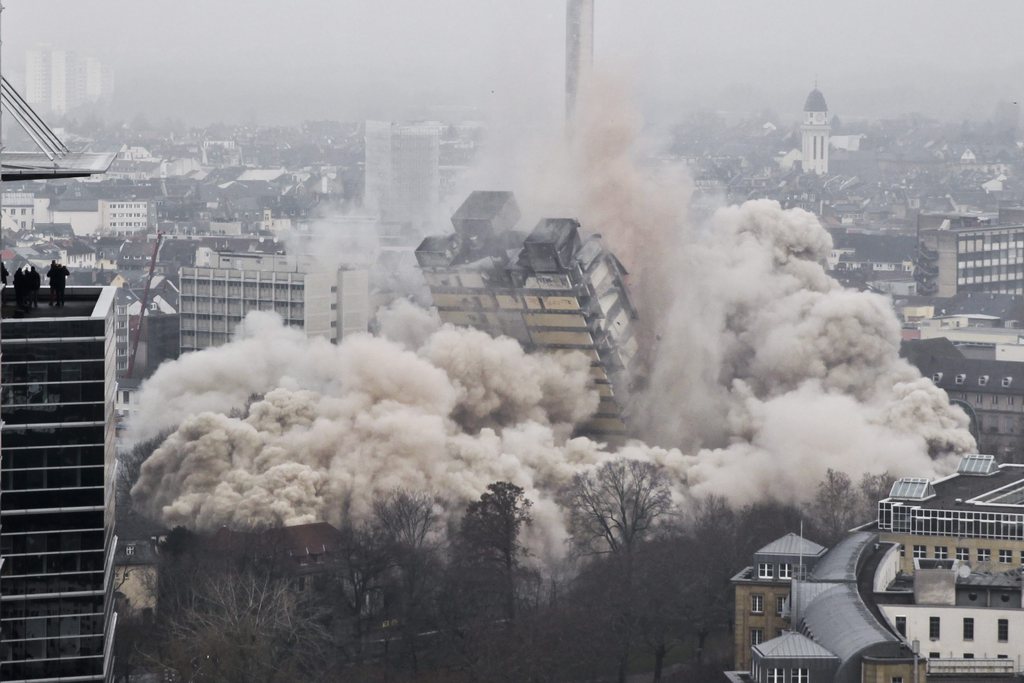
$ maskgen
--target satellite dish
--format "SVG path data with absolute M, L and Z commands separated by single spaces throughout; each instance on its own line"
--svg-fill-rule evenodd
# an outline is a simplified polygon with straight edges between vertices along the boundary
M 966 578 L 970 576 L 972 572 L 972 570 L 970 566 L 966 564 L 962 564 L 957 568 L 957 573 L 960 578 Z

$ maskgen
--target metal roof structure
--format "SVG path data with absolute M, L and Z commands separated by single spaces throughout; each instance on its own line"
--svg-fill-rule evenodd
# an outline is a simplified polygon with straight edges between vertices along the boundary
M 904 500 L 924 500 L 935 496 L 935 491 L 929 480 L 924 478 L 904 477 L 896 481 L 893 485 L 890 492 L 889 497 Z
M 995 474 L 998 470 L 998 466 L 993 455 L 979 454 L 967 454 L 962 457 L 957 469 L 958 474 L 977 475 L 988 475 Z
M 0 77 L 0 107 L 12 117 L 32 140 L 40 152 L 3 152 L 0 156 L 0 180 L 30 180 L 84 177 L 107 172 L 117 153 L 105 153 L 71 152 L 68 148 L 5 78 Z
M 788 631 L 777 637 L 754 646 L 755 650 L 763 656 L 775 658 L 822 658 L 839 659 L 833 653 L 804 635 L 796 632 Z
M 877 536 L 870 532 L 855 532 L 848 535 L 831 549 L 817 564 L 811 573 L 810 580 L 822 582 L 857 582 L 857 565 L 867 545 L 872 544 L 876 541 Z
M 794 556 L 801 555 L 813 557 L 825 554 L 826 548 L 791 532 L 759 549 L 755 554 Z
M 899 641 L 894 635 L 878 623 L 862 600 L 855 585 L 841 583 L 818 595 L 804 610 L 801 625 L 801 631 L 846 662 L 865 649 L 881 644 L 897 645 Z

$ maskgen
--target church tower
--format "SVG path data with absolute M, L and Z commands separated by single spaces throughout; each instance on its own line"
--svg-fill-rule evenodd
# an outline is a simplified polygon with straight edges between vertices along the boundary
M 802 167 L 805 172 L 812 172 L 819 175 L 828 173 L 830 127 L 826 102 L 822 93 L 815 87 L 806 98 L 804 109 L 804 120 L 801 127 L 802 133 Z

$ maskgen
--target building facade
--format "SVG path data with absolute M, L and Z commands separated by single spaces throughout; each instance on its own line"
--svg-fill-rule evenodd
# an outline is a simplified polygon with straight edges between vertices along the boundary
M 106 234 L 129 235 L 146 232 L 155 225 L 156 215 L 155 207 L 148 201 L 142 200 L 99 200 L 98 207 L 100 218 L 100 231 Z
M 999 572 L 1024 564 L 1024 464 L 997 464 L 992 455 L 970 455 L 963 458 L 956 473 L 933 481 L 920 478 L 903 478 L 895 483 L 888 497 L 878 502 L 877 527 L 881 541 L 897 544 L 900 549 L 899 570 L 908 575 L 924 560 L 956 560 L 976 570 Z
M 804 106 L 804 119 L 801 126 L 802 140 L 802 165 L 804 172 L 820 175 L 827 174 L 829 170 L 829 144 L 830 126 L 827 105 L 823 94 L 816 88 L 809 93 Z
M 383 222 L 424 224 L 432 221 L 437 215 L 440 192 L 439 167 L 440 133 L 438 124 L 416 124 L 404 125 L 391 122 L 367 121 L 365 127 L 364 207 L 378 215 Z
M 106 681 L 112 676 L 111 655 L 116 618 L 112 597 L 112 555 L 115 548 L 113 479 L 115 475 L 113 407 L 115 361 L 114 288 L 69 287 L 65 308 L 40 310 L 41 314 L 3 319 L 2 360 L 2 499 L 0 503 L 0 549 L 4 557 L 0 582 L 0 681 Z
M 96 102 L 111 95 L 113 90 L 113 71 L 94 57 L 83 57 L 71 52 L 41 45 L 27 50 L 25 62 L 25 96 L 30 106 L 46 114 L 63 115 L 86 103 Z
M 825 548 L 796 534 L 790 533 L 763 547 L 754 554 L 753 563 L 733 577 L 735 616 L 734 665 L 737 670 L 752 670 L 752 655 L 757 656 L 756 648 L 766 641 L 780 636 L 790 627 L 787 604 L 793 579 L 811 570 L 825 552 Z
M 236 328 L 250 311 L 272 311 L 280 315 L 286 325 L 302 329 L 308 337 L 321 337 L 336 343 L 347 334 L 367 331 L 369 314 L 368 273 L 364 270 L 322 270 L 304 266 L 291 256 L 283 254 L 217 252 L 202 258 L 212 266 L 183 267 L 180 271 L 180 349 L 182 353 L 228 343 Z
M 577 350 L 591 359 L 591 375 L 601 400 L 598 410 L 584 430 L 601 435 L 624 435 L 626 430 L 618 395 L 626 395 L 628 370 L 638 349 L 632 323 L 636 316 L 623 281 L 625 271 L 614 255 L 604 248 L 598 236 L 584 236 L 576 219 L 543 218 L 527 236 L 515 230 L 520 214 L 511 192 L 473 192 L 452 217 L 455 233 L 426 237 L 416 251 L 416 257 L 442 321 L 481 329 L 493 335 L 511 336 L 528 350 Z
M 1024 361 L 994 360 L 967 357 L 947 339 L 942 337 L 904 342 L 900 353 L 938 387 L 945 390 L 951 401 L 965 410 L 971 418 L 979 451 L 997 456 L 1001 462 L 1024 462 Z M 973 328 L 975 337 L 986 328 Z
M 972 222 L 967 223 L 945 220 L 937 227 L 919 219 L 917 231 L 918 246 L 915 265 L 915 278 L 918 284 L 918 293 L 927 296 L 951 297 L 961 292 L 989 292 L 1024 295 L 1024 225 L 998 226 Z

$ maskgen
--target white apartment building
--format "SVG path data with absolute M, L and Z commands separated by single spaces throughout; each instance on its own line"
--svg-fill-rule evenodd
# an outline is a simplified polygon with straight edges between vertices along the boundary
M 120 235 L 130 235 L 147 231 L 155 224 L 155 210 L 149 202 L 144 200 L 99 200 L 100 230 L 105 233 Z
M 88 102 L 97 102 L 113 93 L 113 71 L 94 57 L 82 57 L 72 52 L 56 49 L 42 44 L 26 51 L 25 70 L 25 96 L 31 106 L 44 114 L 62 115 Z
M 20 231 L 30 230 L 34 227 L 35 205 L 35 197 L 33 193 L 27 192 L 4 192 L 2 198 L 2 204 L 1 208 L 4 226 L 13 228 Z
M 1020 670 L 1024 653 L 1024 612 L 1021 605 L 1021 569 L 1000 573 L 972 570 L 968 562 L 953 560 L 946 561 L 922 560 L 905 589 L 914 598 L 901 604 L 893 600 L 880 600 L 878 607 L 891 627 L 909 642 L 919 641 L 920 653 L 932 660 L 1012 660 L 1016 670 Z M 889 587 L 888 595 L 896 595 L 899 581 Z
M 337 343 L 344 335 L 367 331 L 369 316 L 368 272 L 364 270 L 331 270 L 319 269 L 307 263 L 300 263 L 291 255 L 199 250 L 196 267 L 185 267 L 180 270 L 180 343 L 182 353 L 227 343 L 247 313 L 253 310 L 277 312 L 287 325 L 301 328 L 308 337 L 321 337 Z

